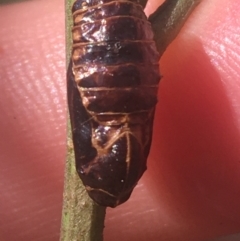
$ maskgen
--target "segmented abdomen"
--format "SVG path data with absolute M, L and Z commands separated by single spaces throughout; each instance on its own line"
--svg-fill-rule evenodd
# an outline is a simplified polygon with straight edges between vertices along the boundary
M 70 114 L 72 124 L 77 170 L 90 196 L 100 205 L 113 207 L 127 200 L 137 182 L 142 175 L 146 168 L 146 161 L 149 151 L 151 141 L 153 117 L 157 98 L 158 84 L 160 79 L 158 62 L 159 56 L 154 43 L 151 27 L 140 5 L 135 1 L 87 0 L 89 1 L 77 0 L 73 6 L 73 18 L 74 22 L 73 33 L 73 45 L 71 66 L 68 76 L 74 82 L 68 84 Z

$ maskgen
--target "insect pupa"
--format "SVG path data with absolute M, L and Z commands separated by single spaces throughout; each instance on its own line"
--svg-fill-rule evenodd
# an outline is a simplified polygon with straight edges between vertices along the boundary
M 153 37 L 152 27 L 144 13 L 143 9 L 137 0 L 118 1 L 106 0 L 76 0 L 72 7 L 73 21 L 72 37 L 73 39 L 72 54 L 68 70 L 68 101 L 71 123 L 77 171 L 90 197 L 100 205 L 114 207 L 126 201 L 130 196 L 134 188 L 146 169 L 146 163 L 151 144 L 153 120 L 157 99 L 158 85 L 160 80 L 159 65 L 159 55 Z

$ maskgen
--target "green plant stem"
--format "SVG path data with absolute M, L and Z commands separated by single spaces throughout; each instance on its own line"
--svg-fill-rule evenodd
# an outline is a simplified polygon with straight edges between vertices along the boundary
M 176 38 L 178 34 L 190 15 L 196 7 L 202 0 L 166 0 L 151 16 L 150 14 L 149 21 L 151 22 L 154 34 L 154 39 L 156 43 L 157 48 L 161 56 L 171 42 Z

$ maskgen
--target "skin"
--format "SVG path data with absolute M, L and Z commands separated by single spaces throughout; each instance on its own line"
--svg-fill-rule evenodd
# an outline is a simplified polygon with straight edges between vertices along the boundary
M 224 235 L 240 232 L 240 121 L 240 96 L 238 88 L 240 84 L 239 12 L 240 6 L 237 0 L 204 0 L 188 20 L 178 37 L 169 47 L 160 61 L 163 78 L 160 85 L 159 96 L 154 128 L 153 142 L 148 164 L 148 170 L 144 175 L 129 201 L 117 209 L 107 209 L 105 241 L 144 241 L 148 240 L 155 241 L 161 240 L 170 241 L 197 241 L 211 239 Z M 63 183 L 64 162 L 66 151 L 66 109 L 64 26 L 64 1 L 35 0 L 0 6 L 0 68 L 1 84 L 0 107 L 0 180 L 1 198 L 0 240 L 9 241 L 19 240 L 52 241 L 59 239 Z M 148 5 L 147 12 L 151 12 L 159 3 L 152 2 Z

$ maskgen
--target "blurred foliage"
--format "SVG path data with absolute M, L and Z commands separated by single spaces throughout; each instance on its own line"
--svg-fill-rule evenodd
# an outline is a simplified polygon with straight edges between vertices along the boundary
M 22 2 L 27 1 L 32 1 L 30 0 L 0 0 L 0 5 L 3 4 L 9 4 Z

